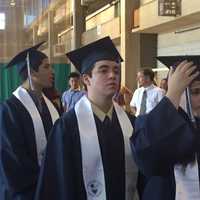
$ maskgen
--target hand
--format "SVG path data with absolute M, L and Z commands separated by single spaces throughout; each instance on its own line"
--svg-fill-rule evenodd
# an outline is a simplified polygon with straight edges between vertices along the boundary
M 198 71 L 194 73 L 196 66 L 194 66 L 192 62 L 182 61 L 177 67 L 175 71 L 173 68 L 170 69 L 168 79 L 168 91 L 166 95 L 169 98 L 176 108 L 178 108 L 180 100 L 180 98 L 185 89 L 187 88 L 192 81 L 193 80 L 199 75 L 199 73 Z
M 130 105 L 130 103 L 132 99 L 133 94 L 131 90 L 130 90 L 125 86 L 123 86 L 120 90 L 120 92 L 123 96 L 125 105 Z

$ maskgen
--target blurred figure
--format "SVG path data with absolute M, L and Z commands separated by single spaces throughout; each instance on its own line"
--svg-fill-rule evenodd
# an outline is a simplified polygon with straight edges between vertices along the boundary
M 141 115 L 143 115 L 149 113 L 160 101 L 163 97 L 165 93 L 164 90 L 161 89 L 155 85 L 154 77 L 154 73 L 151 69 L 145 68 L 147 69 L 142 69 L 137 75 L 138 82 L 141 87 L 135 90 L 131 102 L 130 101 L 131 110 L 136 116 Z M 141 199 L 146 183 L 146 178 L 139 170 L 137 186 L 139 195 Z
M 69 84 L 70 88 L 66 91 L 63 93 L 62 98 L 62 103 L 64 110 L 64 111 L 68 111 L 73 108 L 78 101 L 85 93 L 85 91 L 80 90 L 80 74 L 76 72 L 71 72 L 68 78 L 69 78 Z
M 131 114 L 132 114 L 131 111 L 130 104 L 133 94 L 131 90 L 125 86 L 122 86 L 118 93 L 113 97 L 113 100 L 119 104 L 119 105 L 124 107 L 125 111 Z
M 166 93 L 168 89 L 168 83 L 167 78 L 163 78 L 160 82 L 160 88 L 164 90 L 165 92 Z

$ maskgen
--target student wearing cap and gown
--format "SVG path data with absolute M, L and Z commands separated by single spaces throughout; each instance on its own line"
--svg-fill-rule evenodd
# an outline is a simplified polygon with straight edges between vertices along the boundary
M 158 57 L 159 62 L 160 61 L 168 67 L 172 66 L 175 68 L 170 70 L 169 77 L 168 91 L 162 102 L 154 109 L 159 117 L 156 124 L 147 122 L 149 118 L 154 122 L 154 118 L 153 113 L 138 118 L 135 123 L 135 133 L 131 139 L 133 153 L 139 168 L 144 174 L 148 180 L 143 193 L 142 200 L 195 200 L 200 199 L 199 174 L 200 167 L 198 165 L 200 161 L 199 156 L 200 150 L 199 146 L 200 142 L 199 134 L 200 128 L 199 124 L 200 106 L 200 76 L 197 68 L 200 66 L 200 56 L 171 56 L 169 57 Z M 180 99 L 186 96 L 181 96 L 186 88 L 188 101 L 185 101 L 187 109 L 187 113 L 179 107 Z M 161 109 L 161 104 L 169 99 L 172 103 L 172 106 Z M 197 118 L 195 125 L 192 117 L 195 112 Z M 177 108 L 178 112 L 174 112 Z
M 119 88 L 120 72 L 120 66 L 122 59 L 109 36 L 95 42 L 67 54 L 68 57 L 83 76 L 83 80 L 86 85 L 88 95 L 83 97 L 76 103 L 75 107 L 65 114 L 58 120 L 53 129 L 48 143 L 45 158 L 42 167 L 36 194 L 36 200 L 42 200 L 46 199 L 51 200 L 124 200 L 137 200 L 138 198 L 135 184 L 137 179 L 137 169 L 132 157 L 129 141 L 129 137 L 132 135 L 134 118 L 127 115 L 121 107 L 117 104 L 112 102 L 112 97 Z
M 51 102 L 42 94 L 41 89 L 52 86 L 53 76 L 53 72 L 46 55 L 36 49 L 42 44 L 40 44 L 23 51 L 11 60 L 7 67 L 11 67 L 16 65 L 19 71 L 19 74 L 22 78 L 22 85 L 15 90 L 10 98 L 0 105 L 0 183 L 0 200 L 33 200 L 35 192 L 39 172 L 42 159 L 46 145 L 48 136 L 55 120 L 59 117 L 58 113 Z

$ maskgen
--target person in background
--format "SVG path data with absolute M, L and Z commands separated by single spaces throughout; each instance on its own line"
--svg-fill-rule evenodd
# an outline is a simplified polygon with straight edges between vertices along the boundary
M 130 101 L 131 110 L 136 116 L 143 115 L 149 113 L 160 101 L 164 96 L 165 92 L 154 84 L 154 72 L 150 69 L 147 68 L 143 69 L 137 74 L 138 82 L 141 87 L 135 90 L 131 102 Z M 145 176 L 143 175 L 141 171 L 139 171 L 138 175 L 138 179 L 137 186 L 140 198 L 142 198 L 143 193 L 147 180 Z
M 163 97 L 164 95 L 164 90 L 163 90 L 158 87 L 154 85 L 154 72 L 150 69 L 147 68 L 142 70 L 138 74 L 138 80 L 139 84 L 141 87 L 135 90 L 131 101 L 130 104 L 132 111 L 136 116 L 148 113 L 156 106 Z
M 131 111 L 130 104 L 133 94 L 131 90 L 125 86 L 122 86 L 120 89 L 113 98 L 113 100 L 119 104 L 120 106 L 124 107 L 125 111 L 131 114 L 132 114 Z
M 159 117 L 156 121 L 151 111 L 148 115 L 141 116 L 135 124 L 135 135 L 132 136 L 131 140 L 133 153 L 138 166 L 148 179 L 143 195 L 142 200 L 147 200 L 151 199 L 158 200 L 195 200 L 200 199 L 200 195 L 199 184 L 200 180 L 199 176 L 200 148 L 200 139 L 199 135 L 200 127 L 199 119 L 200 113 L 200 56 L 165 56 L 157 58 L 168 67 L 173 66 L 170 70 L 168 80 L 168 90 L 166 95 L 158 106 L 154 109 Z M 191 106 L 191 111 L 189 106 L 187 106 L 187 113 L 179 107 L 180 103 L 181 97 L 187 87 L 190 94 L 191 101 L 191 105 L 187 99 L 186 104 Z M 160 105 L 164 102 L 168 102 L 169 107 L 165 106 L 162 110 Z M 151 123 L 148 123 L 148 119 L 151 119 Z
M 82 74 L 83 80 L 87 88 L 87 95 L 83 96 L 69 112 L 65 113 L 57 122 L 50 137 L 43 165 L 37 190 L 36 200 L 42 200 L 46 199 L 51 200 L 105 200 L 138 200 L 136 188 L 137 172 L 131 153 L 129 139 L 133 130 L 134 116 L 128 116 L 124 111 L 117 103 L 113 103 L 113 96 L 119 90 L 122 58 L 113 43 L 109 37 L 105 37 L 81 48 L 68 53 L 67 56 L 77 69 Z
M 84 90 L 80 90 L 80 74 L 76 72 L 71 72 L 69 76 L 68 75 L 69 80 L 69 84 L 70 88 L 66 91 L 63 93 L 62 98 L 62 102 L 64 110 L 64 111 L 68 111 L 73 108 L 74 108 L 75 105 L 82 96 L 85 95 L 85 91 Z
M 6 67 L 11 67 L 16 66 L 22 79 L 22 85 L 15 90 L 10 98 L 0 105 L 0 183 L 0 200 L 33 200 L 35 193 L 39 172 L 42 160 L 50 131 L 55 121 L 59 118 L 59 114 L 51 102 L 43 95 L 42 90 L 45 88 L 52 87 L 53 79 L 53 71 L 47 56 L 36 49 L 42 44 L 40 44 L 25 50 L 12 59 Z
M 167 81 L 168 83 L 167 78 L 163 78 L 162 80 L 161 78 L 160 84 L 160 88 L 164 90 L 166 94 L 168 87 L 168 85 Z

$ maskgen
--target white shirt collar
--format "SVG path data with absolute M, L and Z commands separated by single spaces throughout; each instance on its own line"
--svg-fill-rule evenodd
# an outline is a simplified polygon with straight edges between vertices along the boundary
M 92 109 L 96 116 L 103 122 L 106 116 L 108 116 L 110 120 L 112 120 L 113 106 L 113 104 L 107 113 L 105 113 L 96 105 L 90 101 L 91 103 Z
M 149 85 L 151 86 L 146 87 L 142 87 L 144 91 L 145 90 L 148 91 L 154 88 L 156 86 L 153 84 Z

